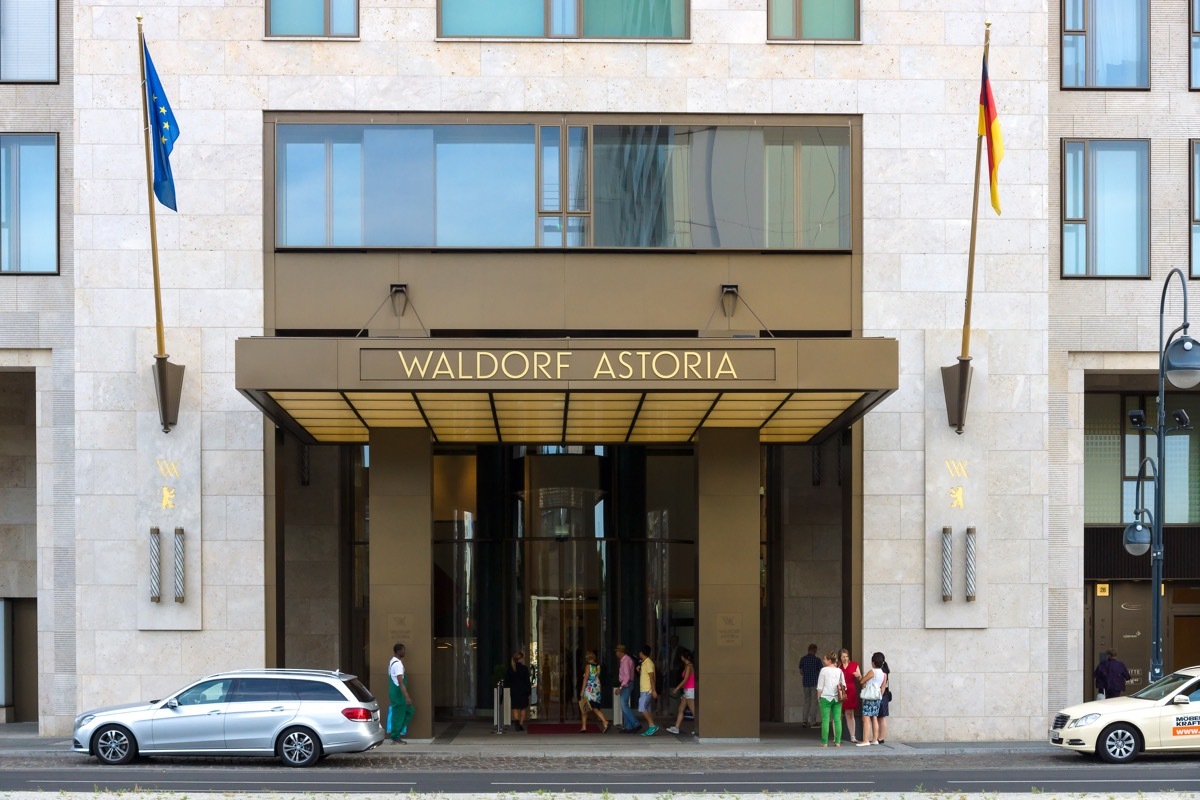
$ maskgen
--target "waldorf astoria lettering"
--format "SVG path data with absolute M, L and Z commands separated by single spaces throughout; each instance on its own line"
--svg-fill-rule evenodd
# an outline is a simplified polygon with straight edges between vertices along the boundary
M 506 382 L 552 381 L 557 382 L 687 382 L 770 381 L 775 379 L 774 350 L 766 348 L 626 349 L 413 349 L 406 348 L 395 350 L 361 350 L 361 376 L 363 380 L 432 381 L 466 382 L 475 381 Z

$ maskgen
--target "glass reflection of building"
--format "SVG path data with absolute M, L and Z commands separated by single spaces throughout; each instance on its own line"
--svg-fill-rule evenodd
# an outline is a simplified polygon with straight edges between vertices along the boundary
M 620 641 L 634 651 L 647 642 L 659 650 L 675 635 L 685 646 L 694 647 L 696 498 L 694 457 L 689 448 L 607 447 L 496 447 L 445 451 L 434 455 L 434 565 L 435 711 L 441 715 L 468 716 L 491 704 L 491 690 L 515 649 L 526 650 L 534 684 L 533 717 L 554 721 L 572 718 L 586 651 L 596 650 L 604 672 L 604 705 L 617 675 L 613 647 Z

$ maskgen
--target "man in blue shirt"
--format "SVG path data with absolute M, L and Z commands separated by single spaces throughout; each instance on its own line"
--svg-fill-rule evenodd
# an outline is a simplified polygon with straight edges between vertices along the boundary
M 818 649 L 816 643 L 808 645 L 808 653 L 799 660 L 799 669 L 801 673 L 803 689 L 802 727 L 816 727 L 819 719 L 818 708 L 818 694 L 817 689 L 818 677 L 823 665 L 821 660 L 816 654 Z

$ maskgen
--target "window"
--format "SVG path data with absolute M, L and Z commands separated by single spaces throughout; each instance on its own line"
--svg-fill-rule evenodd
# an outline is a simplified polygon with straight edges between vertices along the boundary
M 290 694 L 287 690 L 288 681 L 271 678 L 243 678 L 238 680 L 236 687 L 229 697 L 229 702 L 268 702 L 283 698 L 290 699 Z
M 233 679 L 228 678 L 202 682 L 186 690 L 177 696 L 178 705 L 201 705 L 221 703 L 226 702 Z
M 276 244 L 281 247 L 504 247 L 848 250 L 850 246 L 850 135 L 846 126 L 589 125 L 555 119 L 555 124 L 435 125 L 278 125 L 276 140 Z
M 1148 0 L 1063 0 L 1062 87 L 1067 88 L 1149 88 L 1149 47 Z
M 1190 50 L 1190 78 L 1189 87 L 1194 90 L 1200 89 L 1200 0 L 1191 0 L 1190 9 L 1191 45 Z
M 1062 272 L 1063 276 L 1100 277 L 1144 277 L 1149 275 L 1149 142 L 1144 140 L 1064 140 L 1063 153 L 1062 226 Z
M 0 0 L 0 82 L 57 82 L 57 0 Z
M 267 0 L 268 36 L 343 37 L 358 37 L 358 0 Z
M 688 37 L 689 0 L 439 0 L 439 36 L 451 37 L 580 38 L 684 39 Z
M 1200 229 L 1200 141 L 1192 141 L 1190 145 L 1191 165 L 1191 198 L 1190 202 L 1191 228 L 1191 246 L 1190 250 L 1191 274 L 1195 276 L 1200 273 Z
M 1122 394 L 1090 391 L 1085 396 L 1084 442 L 1085 446 L 1085 524 L 1127 524 L 1134 521 L 1138 506 L 1139 474 L 1143 457 L 1156 457 L 1156 445 L 1153 434 L 1133 429 L 1127 414 L 1134 409 L 1144 411 L 1149 426 L 1156 425 L 1156 395 L 1149 393 Z M 1166 439 L 1164 473 L 1166 480 L 1164 499 L 1164 524 L 1200 524 L 1200 446 L 1193 446 L 1194 431 L 1174 431 Z M 1193 420 L 1200 414 L 1200 395 L 1183 392 L 1170 392 L 1167 396 L 1167 410 L 1183 409 Z M 1152 469 L 1148 467 L 1140 486 L 1142 506 L 1152 511 L 1156 503 Z
M 0 273 L 53 273 L 58 271 L 58 201 L 56 136 L 52 135 L 0 135 Z
M 788 40 L 855 40 L 859 39 L 858 26 L 859 12 L 857 0 L 768 0 L 768 38 Z

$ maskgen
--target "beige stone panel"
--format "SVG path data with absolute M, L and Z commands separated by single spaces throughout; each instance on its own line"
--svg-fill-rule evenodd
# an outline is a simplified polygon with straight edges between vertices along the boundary
M 638 112 L 683 113 L 687 107 L 687 91 L 685 82 L 659 79 L 633 78 L 612 78 L 607 81 L 607 99 L 606 110 L 614 112 L 633 113 Z
M 863 516 L 863 524 L 864 536 L 873 540 L 878 540 L 898 538 L 901 534 L 902 529 L 901 518 L 901 497 L 897 495 L 874 495 L 869 503 L 864 503 Z
M 674 44 L 663 44 L 651 43 L 646 45 L 647 68 L 646 77 L 655 78 L 677 78 L 698 79 L 702 78 L 723 79 L 730 75 L 730 46 L 726 44 L 693 44 L 684 48 Z
M 181 158 L 180 169 L 181 174 L 176 182 L 181 182 L 192 175 L 200 183 L 221 179 L 232 180 L 261 177 L 263 169 L 261 156 L 244 145 L 223 145 L 217 144 L 189 145 L 185 148 L 180 146 L 179 153 Z M 203 206 L 198 203 L 195 207 L 189 206 L 184 210 L 194 214 L 204 213 Z M 220 116 L 216 117 L 213 131 L 218 134 L 222 131 Z M 191 199 L 183 194 L 179 194 L 180 199 Z
M 134 75 L 137 67 L 136 42 L 136 33 L 130 35 L 128 17 L 126 17 L 124 30 L 120 38 L 125 41 L 118 41 L 94 38 L 76 40 L 75 49 L 78 74 L 85 75 Z M 152 55 L 163 48 L 155 48 L 152 42 Z M 156 60 L 156 68 L 161 69 L 160 62 Z M 164 85 L 169 92 L 172 87 Z
M 237 289 L 263 290 L 263 281 L 261 255 L 251 250 L 225 250 L 225 264 L 226 272 L 223 285 L 228 288 Z M 227 197 L 233 193 L 250 195 L 254 194 L 254 188 L 259 188 L 257 202 L 261 203 L 261 183 L 252 181 L 227 183 L 226 187 Z M 233 365 L 230 360 L 223 367 L 224 371 L 233 371 Z
M 139 281 L 139 261 L 137 252 L 122 250 L 110 251 L 89 250 L 76 252 L 76 284 L 82 288 L 93 289 L 103 286 L 112 287 L 136 288 Z
M 228 620 L 228 627 L 233 630 L 262 631 L 264 627 L 264 608 L 262 600 L 263 590 L 262 586 L 228 586 L 226 590 L 226 612 Z
M 771 105 L 770 87 L 762 81 L 732 81 L 724 79 L 687 79 L 687 89 L 688 113 L 769 113 Z
M 901 414 L 901 433 L 900 448 L 906 450 L 922 450 L 925 432 L 925 418 L 923 414 L 912 412 Z
M 989 625 L 993 627 L 1022 625 L 1028 630 L 1046 628 L 1046 598 L 1041 587 L 1033 587 L 1023 580 L 1020 584 L 1002 585 L 992 581 L 989 605 Z
M 895 450 L 899 445 L 900 414 L 879 411 L 869 414 L 863 419 L 864 433 L 864 449 L 869 450 Z
M 76 442 L 78 447 L 85 449 L 117 449 L 132 448 L 134 439 L 134 419 L 131 412 L 117 411 L 90 411 L 77 414 Z
M 988 477 L 988 494 L 994 498 L 1005 495 L 1028 495 L 1031 481 L 1030 451 L 993 450 L 989 455 L 989 463 L 991 467 Z M 994 409 L 996 406 L 996 378 L 993 377 L 990 395 Z
M 228 497 L 226 501 L 229 521 L 228 526 L 227 538 L 259 542 L 263 542 L 263 502 L 261 497 L 256 495 L 246 495 L 235 497 Z
M 992 451 L 1004 450 L 1033 451 L 1044 449 L 1046 445 L 1048 415 L 1044 412 L 1000 412 L 992 408 L 989 420 L 991 427 L 989 439 L 989 446 Z
M 577 42 L 564 43 L 564 74 L 577 77 L 634 78 L 644 78 L 647 74 L 647 45 L 640 43 L 617 44 Z
M 322 42 L 313 45 L 311 60 L 311 71 L 313 75 L 346 76 L 369 74 L 386 76 L 398 74 L 399 62 L 399 51 L 394 42 L 375 42 L 361 41 L 356 43 L 344 42 Z
M 892 9 L 869 8 L 863 7 L 861 14 L 860 25 L 864 44 L 871 45 L 886 43 L 893 45 L 938 45 L 945 46 L 946 27 L 945 14 L 900 12 Z
M 817 76 L 824 79 L 835 79 L 840 81 L 893 82 L 900 78 L 900 48 L 896 46 L 874 45 L 862 45 L 849 47 L 821 46 L 816 49 L 814 70 Z
M 863 624 L 865 629 L 879 628 L 890 629 L 901 627 L 900 610 L 901 587 L 897 585 L 880 585 L 873 583 L 875 574 L 865 570 L 866 584 L 863 589 Z M 872 545 L 868 545 L 866 550 L 870 551 Z M 869 660 L 864 656 L 864 661 Z
M 750 44 L 765 42 L 765 20 L 762 11 L 747 9 L 701 9 L 693 6 L 691 17 L 691 39 L 693 44 L 718 43 L 716 42 Z
M 129 145 L 142 143 L 140 117 L 133 109 L 124 110 L 102 109 L 79 109 L 78 114 L 78 141 L 83 144 L 98 143 L 110 144 L 117 143 Z M 141 172 L 144 176 L 144 162 Z
M 863 147 L 863 176 L 871 176 L 872 182 L 895 184 L 943 184 L 947 179 L 946 150 L 928 147 L 899 148 L 897 137 L 876 147 Z M 951 118 L 946 117 L 945 138 L 953 138 Z
M 1015 292 L 1024 291 L 1044 293 L 1047 287 L 1047 261 L 1044 255 L 1015 253 L 1017 254 L 990 254 L 982 260 L 982 272 L 977 271 L 976 275 L 980 282 L 980 288 L 987 291 Z
M 863 218 L 876 220 L 895 219 L 901 215 L 901 187 L 897 185 L 890 185 L 880 184 L 872 187 L 863 198 Z
M 392 104 L 414 110 L 433 110 L 441 107 L 441 80 L 435 77 L 389 77 L 363 76 L 354 78 L 356 106 L 366 109 L 384 101 L 385 97 Z
M 916 584 L 905 584 L 900 587 L 899 615 L 900 621 L 899 628 L 904 630 L 921 629 L 925 628 L 924 603 L 924 586 Z
M 921 471 L 916 468 L 922 459 L 921 452 L 890 451 L 890 452 L 876 451 L 864 455 L 864 495 L 868 496 L 881 494 L 888 495 L 914 493 L 922 491 L 922 482 Z
M 480 67 L 479 74 L 487 76 L 517 76 L 526 78 L 537 77 L 564 77 L 564 45 L 560 42 L 532 43 L 498 43 L 485 43 L 480 46 Z
M 131 146 L 132 142 L 128 142 L 124 145 L 98 144 L 92 147 L 76 148 L 77 153 L 84 150 L 90 154 L 89 162 L 92 167 L 85 171 L 77 169 L 77 177 L 83 178 L 132 180 L 131 176 L 139 176 L 144 183 L 145 168 L 144 161 L 144 148 Z M 76 236 L 77 252 L 93 248 L 79 246 L 78 238 L 80 221 L 76 219 Z
M 913 540 L 885 539 L 870 539 L 864 546 L 864 574 L 868 575 L 870 581 L 879 584 L 900 584 L 918 581 L 922 578 L 924 571 L 924 548 L 922 544 Z
M 260 5 L 217 4 L 207 3 L 181 6 L 178 13 L 179 37 L 184 40 L 224 42 L 227 46 L 230 42 L 244 42 L 255 45 L 260 50 L 275 49 L 280 55 L 281 69 L 289 69 L 293 64 L 285 54 L 291 42 L 281 42 L 260 43 L 264 30 L 264 8 Z M 225 68 L 226 73 L 239 71 L 230 67 L 230 63 L 226 61 Z
M 205 454 L 203 468 L 205 494 L 229 494 L 233 495 L 256 494 L 261 491 L 262 454 L 257 452 L 239 451 L 210 451 Z
M 948 319 L 946 314 L 945 299 L 941 293 L 914 293 L 903 295 L 892 293 L 864 293 L 864 317 L 872 320 L 875 324 L 883 327 L 904 328 L 923 326 L 934 328 L 948 327 Z M 961 299 L 953 317 L 961 326 Z
M 745 705 L 759 694 L 760 672 L 732 672 L 707 669 L 703 677 L 697 673 L 697 711 L 704 719 L 699 723 L 700 741 L 706 738 L 729 739 L 757 739 L 759 735 L 759 723 L 745 712 Z M 712 688 L 706 692 L 706 685 Z
M 92 479 L 96 494 L 110 494 L 123 495 L 135 493 L 137 485 L 135 475 L 137 456 L 135 452 L 127 450 L 92 450 L 87 452 L 88 462 L 77 462 L 77 473 L 84 467 L 94 471 L 95 475 Z M 123 404 L 133 405 L 133 391 L 130 389 L 123 392 Z M 112 376 L 125 381 L 126 375 Z
M 209 327 L 226 327 L 250 324 L 261 319 L 261 298 L 254 290 L 244 289 L 196 289 L 188 292 L 188 303 L 183 303 L 175 324 L 182 327 L 196 328 Z
M 525 108 L 529 111 L 585 111 L 604 107 L 607 101 L 608 91 L 604 81 L 593 78 L 559 77 L 535 77 L 524 79 Z
M 828 113 L 835 114 L 859 113 L 858 84 L 847 85 L 844 81 L 820 79 L 805 80 L 783 79 L 771 81 L 772 101 L 772 112 L 777 113 L 809 113 L 815 108 L 819 108 Z
M 905 80 L 938 79 L 975 75 L 974 80 L 978 85 L 980 68 L 980 52 L 974 49 L 949 47 L 943 46 L 909 45 L 900 48 L 900 67 L 899 76 Z
M 93 586 L 78 586 L 79 608 L 79 624 L 82 629 L 101 631 L 131 631 L 136 627 L 135 592 L 131 586 Z
M 261 667 L 264 662 L 263 633 L 261 629 L 248 631 L 229 630 L 188 632 L 183 635 L 180 650 L 182 659 L 190 674 L 197 676 L 230 669 Z
M 231 110 L 261 109 L 268 106 L 268 90 L 275 92 L 275 82 L 286 79 L 257 76 L 222 75 L 218 76 L 186 76 L 179 78 L 179 89 L 173 93 L 170 86 L 166 87 L 174 108 L 182 109 L 191 107 Z M 271 102 L 270 106 L 300 108 L 313 106 L 297 106 Z M 319 88 L 321 82 L 313 80 L 314 90 Z M 294 80 L 308 80 L 298 78 Z
M 996 331 L 993 325 L 988 328 L 994 331 L 989 340 L 989 358 L 993 376 L 1000 374 L 1033 375 L 1045 373 L 1047 367 L 1045 334 L 1039 331 Z M 984 296 L 990 300 L 992 293 Z M 1031 294 L 1030 298 L 1037 297 Z
M 729 77 L 744 79 L 802 79 L 815 77 L 815 46 L 793 43 L 764 45 L 758 44 L 729 44 Z
M 999 540 L 1012 539 L 1041 539 L 1044 535 L 1046 523 L 1043 497 L 1031 495 L 1029 496 L 1007 496 L 1004 503 L 990 510 L 989 523 L 992 532 Z
M 201 620 L 200 628 L 205 630 L 220 629 L 227 629 L 229 620 L 226 601 L 227 589 L 226 585 L 215 585 L 207 582 L 202 587 Z M 205 520 L 205 539 L 208 540 L 207 520 Z
M 901 271 L 900 290 L 906 292 L 954 292 L 961 299 L 966 283 L 967 262 L 965 254 L 904 254 L 900 256 Z
M 447 110 L 492 111 L 504 111 L 524 107 L 524 80 L 516 77 L 485 77 L 477 78 L 455 77 L 443 77 L 441 81 L 441 100 L 443 108 Z
M 437 42 L 429 40 L 406 42 L 399 55 L 398 74 L 402 76 L 427 77 L 460 76 L 477 76 L 481 74 L 481 44 L 476 42 Z
M 80 711 L 136 702 L 142 698 L 140 680 L 137 675 L 125 672 L 119 673 L 88 675 L 79 675 L 77 679 L 78 691 L 77 700 Z M 50 676 L 42 675 L 49 680 L 39 682 L 39 690 L 53 688 L 42 684 L 51 683 Z M 53 708 L 52 701 L 47 697 L 41 708 Z M 127 653 L 119 664 L 128 661 Z
M 864 255 L 863 278 L 863 292 L 885 292 L 898 291 L 900 286 L 901 259 L 899 254 L 879 253 Z M 898 209 L 898 190 L 896 197 Z

